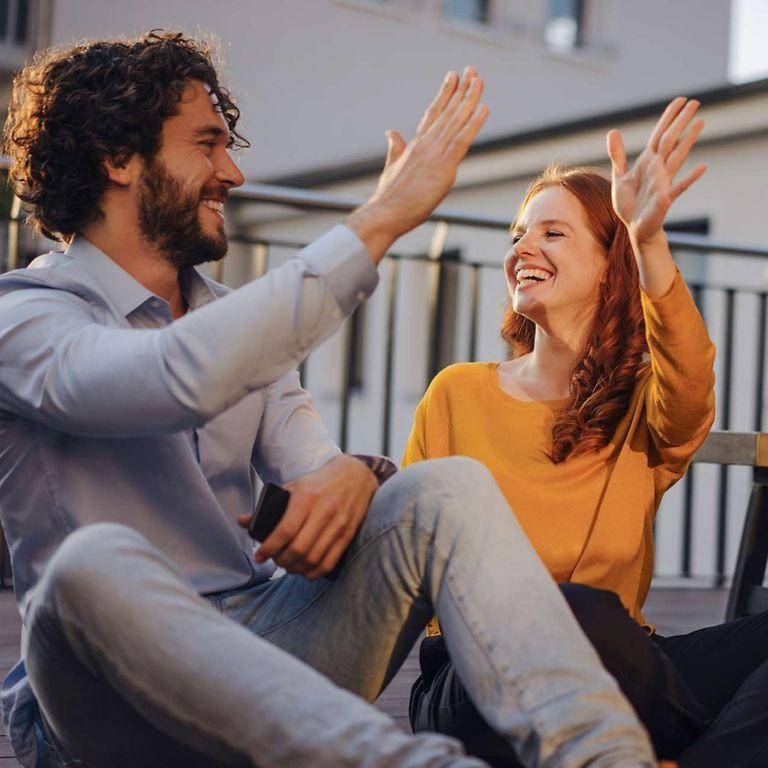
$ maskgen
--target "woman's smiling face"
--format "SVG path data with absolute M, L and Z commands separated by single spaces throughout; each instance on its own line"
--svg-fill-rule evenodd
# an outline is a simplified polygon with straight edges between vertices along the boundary
M 592 313 L 597 303 L 600 287 L 607 265 L 604 251 L 590 228 L 584 208 L 571 192 L 560 186 L 550 186 L 535 194 L 528 202 L 511 231 L 512 245 L 505 257 L 504 265 L 508 288 L 514 311 L 537 323 L 550 322 L 558 316 L 582 318 L 584 312 Z

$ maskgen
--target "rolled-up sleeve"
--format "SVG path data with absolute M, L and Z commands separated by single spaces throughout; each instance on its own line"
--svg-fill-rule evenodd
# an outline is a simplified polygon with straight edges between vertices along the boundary
M 256 389 L 269 386 L 299 364 L 312 349 L 337 330 L 343 320 L 376 287 L 377 272 L 362 242 L 346 227 L 338 226 L 313 243 L 295 258 L 258 279 L 160 329 L 133 329 L 109 326 L 97 321 L 89 301 L 73 292 L 8 274 L 0 298 L 0 410 L 70 433 L 104 437 L 125 437 L 177 431 L 204 423 Z

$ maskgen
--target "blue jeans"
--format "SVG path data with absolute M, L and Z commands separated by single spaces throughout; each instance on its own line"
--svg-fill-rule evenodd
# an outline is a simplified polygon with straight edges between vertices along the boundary
M 413 465 L 388 481 L 376 494 L 336 581 L 288 575 L 241 591 L 201 597 L 189 585 L 176 565 L 142 536 L 124 525 L 96 524 L 74 532 L 53 556 L 34 594 L 26 620 L 24 660 L 44 718 L 44 731 L 62 757 L 90 767 L 135 768 L 142 766 L 259 766 L 263 768 L 333 768 L 479 767 L 486 764 L 465 754 L 458 740 L 436 734 L 407 735 L 370 704 L 392 678 L 434 612 L 439 616 L 451 656 L 482 714 L 530 766 L 612 768 L 655 765 L 649 739 L 611 676 L 606 673 L 487 470 L 473 460 L 455 457 Z

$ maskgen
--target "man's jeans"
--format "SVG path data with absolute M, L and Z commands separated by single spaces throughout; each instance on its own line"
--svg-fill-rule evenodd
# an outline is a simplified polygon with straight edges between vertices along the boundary
M 45 730 L 63 754 L 80 758 L 71 765 L 118 768 L 154 766 L 259 766 L 263 768 L 372 768 L 477 767 L 485 764 L 466 755 L 458 742 L 436 734 L 404 735 L 390 718 L 369 705 L 394 675 L 434 612 L 438 615 L 459 674 L 487 721 L 513 743 L 527 765 L 602 768 L 653 764 L 649 740 L 611 677 L 606 673 L 487 470 L 473 460 L 455 457 L 416 464 L 390 479 L 379 489 L 336 581 L 287 576 L 244 590 L 202 598 L 190 587 L 176 565 L 131 528 L 112 524 L 91 525 L 72 534 L 55 554 L 35 592 L 27 617 L 24 656 L 32 685 L 46 719 Z

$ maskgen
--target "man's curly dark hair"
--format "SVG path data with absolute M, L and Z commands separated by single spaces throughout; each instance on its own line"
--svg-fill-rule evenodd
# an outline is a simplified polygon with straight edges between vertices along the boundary
M 137 153 L 150 162 L 160 149 L 163 121 L 175 114 L 187 82 L 198 79 L 208 86 L 229 128 L 232 147 L 248 147 L 248 142 L 235 130 L 240 113 L 228 91 L 219 82 L 209 46 L 178 33 L 155 30 L 137 39 L 88 42 L 65 50 L 51 50 L 41 53 L 15 77 L 5 132 L 5 150 L 11 160 L 9 176 L 16 193 L 29 207 L 28 221 L 50 239 L 69 241 L 82 227 L 102 215 L 98 204 L 109 181 L 103 162 L 108 157 L 121 164 Z

